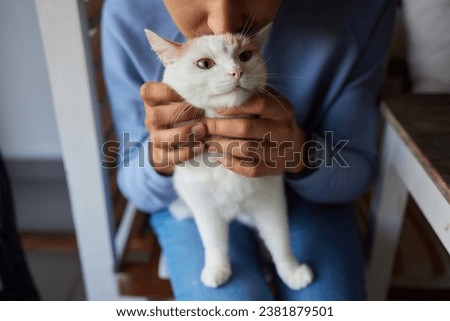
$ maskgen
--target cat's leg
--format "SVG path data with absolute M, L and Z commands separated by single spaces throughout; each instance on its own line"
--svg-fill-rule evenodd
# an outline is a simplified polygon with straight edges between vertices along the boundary
M 173 216 L 178 220 L 183 220 L 192 217 L 192 214 L 190 209 L 184 201 L 183 199 L 179 198 L 178 198 L 172 202 L 169 207 L 169 209 Z
M 228 255 L 228 238 L 229 222 L 215 210 L 204 208 L 198 204 L 193 212 L 193 213 L 204 248 L 205 256 L 205 262 L 201 276 L 201 280 L 206 286 L 215 288 L 227 282 L 231 275 L 231 268 Z
M 270 197 L 260 198 L 259 202 L 253 205 L 251 214 L 253 218 L 257 229 L 260 235 L 271 255 L 278 274 L 284 283 L 290 288 L 294 290 L 298 290 L 305 287 L 311 283 L 313 279 L 313 273 L 307 264 L 299 264 L 292 253 L 289 236 L 288 220 L 284 197 L 283 195 L 277 196 L 272 194 Z
M 191 211 L 197 226 L 204 249 L 204 267 L 201 274 L 201 280 L 206 286 L 215 288 L 227 282 L 231 275 L 231 268 L 228 255 L 228 239 L 229 221 L 222 215 L 216 205 L 214 195 L 210 193 L 210 189 L 205 188 L 205 185 L 197 182 L 194 183 L 192 173 L 178 169 L 175 173 L 174 182 L 175 187 L 180 197 Z M 204 174 L 204 171 L 199 172 Z

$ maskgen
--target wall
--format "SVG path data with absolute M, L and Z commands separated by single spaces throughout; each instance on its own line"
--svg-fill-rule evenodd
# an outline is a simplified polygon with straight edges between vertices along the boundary
M 36 13 L 35 5 L 33 0 L 1 0 L 0 5 L 0 139 L 0 147 L 5 158 L 10 159 L 61 159 L 61 153 L 53 110 L 45 61 Z
M 18 226 L 20 230 L 52 232 L 71 231 L 73 227 L 70 210 L 70 205 L 64 171 L 61 160 L 62 156 L 53 108 L 45 60 L 34 0 L 0 0 L 0 148 L 6 161 L 13 188 Z

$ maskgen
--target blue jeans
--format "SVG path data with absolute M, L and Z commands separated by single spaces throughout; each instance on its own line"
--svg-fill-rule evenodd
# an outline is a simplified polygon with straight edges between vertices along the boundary
M 274 271 L 276 290 L 271 291 L 265 280 L 259 245 L 255 231 L 237 222 L 231 223 L 230 228 L 229 252 L 232 269 L 232 276 L 226 284 L 216 289 L 208 288 L 201 283 L 200 276 L 204 261 L 203 247 L 193 218 L 178 222 L 167 210 L 150 216 L 150 223 L 157 235 L 160 244 L 165 254 L 167 267 L 176 300 L 288 300 L 365 300 L 364 262 L 362 252 L 362 247 L 352 205 L 341 205 L 329 206 L 313 204 L 302 200 L 297 200 L 289 204 L 290 237 L 294 254 L 300 262 L 309 264 L 314 272 L 315 278 L 312 284 L 302 290 L 294 291 L 285 286 Z

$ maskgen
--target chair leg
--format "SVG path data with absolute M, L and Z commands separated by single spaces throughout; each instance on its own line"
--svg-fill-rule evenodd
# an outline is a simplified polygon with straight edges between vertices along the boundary
M 391 279 L 393 264 L 401 232 L 407 200 L 408 194 L 406 187 L 392 165 L 392 159 L 397 151 L 392 146 L 392 135 L 394 135 L 393 129 L 387 126 L 385 131 L 385 135 L 381 155 L 381 164 L 379 177 L 371 205 L 371 213 L 374 217 L 375 224 L 370 262 L 367 274 L 367 291 L 369 300 L 386 300 Z

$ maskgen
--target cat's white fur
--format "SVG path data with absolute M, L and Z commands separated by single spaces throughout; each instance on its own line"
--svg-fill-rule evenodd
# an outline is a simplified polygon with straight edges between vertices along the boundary
M 270 253 L 280 277 L 291 289 L 299 289 L 305 287 L 312 281 L 313 275 L 310 268 L 304 264 L 299 264 L 293 256 L 290 245 L 287 212 L 282 176 L 272 176 L 249 178 L 235 173 L 215 161 L 216 154 L 205 152 L 190 161 L 176 167 L 174 175 L 174 186 L 180 198 L 169 206 L 173 214 L 178 217 L 187 217 L 192 212 L 200 233 L 205 252 L 205 262 L 201 277 L 202 282 L 209 287 L 217 287 L 225 283 L 232 274 L 228 254 L 228 226 L 231 219 L 237 219 L 256 228 Z M 169 85 L 183 97 L 188 103 L 204 110 L 207 117 L 220 117 L 215 113 L 214 108 L 231 108 L 243 104 L 264 87 L 266 82 L 266 69 L 264 61 L 259 52 L 270 30 L 270 25 L 250 37 L 228 34 L 203 36 L 188 41 L 184 44 L 175 43 L 162 38 L 146 29 L 147 39 L 165 66 L 163 81 Z M 200 69 L 196 62 L 204 58 L 212 59 L 216 64 L 209 70 Z M 252 58 L 245 62 L 240 61 L 239 54 L 246 50 L 252 51 Z

